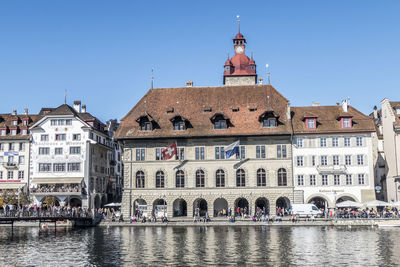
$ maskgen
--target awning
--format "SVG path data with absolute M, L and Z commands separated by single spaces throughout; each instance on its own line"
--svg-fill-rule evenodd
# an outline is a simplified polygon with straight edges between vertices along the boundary
M 0 189 L 17 189 L 21 188 L 27 184 L 25 183 L 13 183 L 1 182 L 0 185 Z
M 84 177 L 53 177 L 49 178 L 33 178 L 31 182 L 33 184 L 78 184 L 82 182 L 83 178 Z

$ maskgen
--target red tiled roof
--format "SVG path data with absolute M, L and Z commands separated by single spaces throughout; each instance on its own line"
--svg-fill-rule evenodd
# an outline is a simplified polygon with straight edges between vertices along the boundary
M 373 119 L 350 106 L 348 108 L 348 112 L 343 112 L 342 106 L 312 106 L 308 107 L 291 107 L 292 115 L 292 121 L 294 134 L 324 133 L 351 132 L 374 132 L 375 130 Z M 307 129 L 304 121 L 304 117 L 309 117 L 308 114 L 313 114 L 317 119 L 317 125 L 316 129 Z M 339 117 L 343 117 L 346 116 L 352 116 L 352 128 L 342 128 L 340 122 Z
M 0 129 L 4 129 L 5 128 L 7 129 L 6 136 L 0 136 L 0 139 L 29 139 L 29 132 L 28 128 L 34 124 L 40 117 L 39 115 L 33 114 L 27 114 L 29 115 L 21 114 L 16 115 L 8 114 L 0 114 Z M 15 135 L 11 135 L 10 129 L 14 129 L 17 128 L 17 134 Z M 20 133 L 22 133 L 21 129 L 27 129 L 27 135 L 23 135 Z M 28 119 L 28 124 L 27 126 L 23 125 L 23 121 L 25 118 L 25 121 L 27 117 Z M 12 124 L 12 122 L 17 119 L 17 124 L 16 126 Z
M 249 85 L 245 86 L 196 87 L 165 88 L 155 89 L 149 90 L 146 94 L 131 110 L 121 121 L 120 125 L 116 133 L 116 138 L 122 139 L 173 137 L 218 136 L 264 135 L 291 134 L 291 128 L 286 116 L 287 112 L 288 100 L 279 93 L 275 88 L 270 85 Z M 263 128 L 258 120 L 260 115 L 267 111 L 272 111 L 279 116 L 279 120 L 280 124 L 274 128 Z M 141 131 L 137 119 L 142 116 L 146 116 L 147 113 L 159 124 L 159 128 L 149 131 Z M 213 125 L 211 119 L 217 112 L 229 118 L 230 122 L 233 126 L 223 130 L 216 130 Z M 170 118 L 176 115 L 180 115 L 187 119 L 193 127 L 183 131 L 174 131 Z M 248 110 L 251 106 L 252 111 Z

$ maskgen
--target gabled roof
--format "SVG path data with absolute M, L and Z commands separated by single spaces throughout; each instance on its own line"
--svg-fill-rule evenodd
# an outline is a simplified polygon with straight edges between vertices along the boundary
M 292 107 L 292 116 L 293 130 L 295 134 L 324 133 L 336 133 L 341 132 L 345 133 L 352 132 L 375 132 L 374 121 L 368 116 L 362 113 L 349 105 L 347 112 L 343 112 L 342 106 L 336 106 L 320 106 L 298 107 Z M 318 124 L 316 129 L 307 129 L 303 119 L 310 114 L 312 114 L 318 117 Z M 352 128 L 342 128 L 338 117 L 343 117 L 346 116 L 352 116 Z
M 146 94 L 131 110 L 120 122 L 120 126 L 116 133 L 116 138 L 121 139 L 152 138 L 168 137 L 225 136 L 258 135 L 267 135 L 290 134 L 291 130 L 290 124 L 286 117 L 287 112 L 288 100 L 279 93 L 275 88 L 270 85 L 248 85 L 244 86 L 193 87 L 164 88 L 149 90 Z M 257 118 L 266 111 L 273 111 L 280 116 L 282 124 L 274 128 L 262 128 Z M 141 131 L 138 123 L 136 119 L 147 112 L 157 119 L 157 121 L 160 127 L 151 131 Z M 174 131 L 169 119 L 175 115 L 179 115 L 190 119 L 190 122 L 193 127 L 183 131 Z M 210 119 L 213 115 L 218 113 L 223 114 L 230 119 L 233 126 L 223 130 L 216 130 Z M 249 111 L 248 106 L 256 106 L 257 110 Z M 205 111 L 205 107 L 211 107 L 212 111 L 210 112 Z M 167 112 L 167 109 L 173 107 L 173 112 Z M 232 107 L 239 108 L 239 111 L 233 111 Z

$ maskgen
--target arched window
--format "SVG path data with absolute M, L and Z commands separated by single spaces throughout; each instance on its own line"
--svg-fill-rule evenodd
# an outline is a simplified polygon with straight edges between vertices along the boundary
M 182 170 L 178 170 L 176 173 L 176 187 L 179 188 L 183 188 L 185 185 L 185 176 L 183 171 Z
M 136 188 L 144 188 L 145 186 L 145 176 L 143 171 L 138 171 L 136 174 Z
M 237 170 L 236 174 L 237 186 L 240 187 L 244 187 L 245 185 L 245 171 L 242 169 L 238 169 L 240 170 Z
M 278 186 L 287 186 L 287 173 L 285 169 L 284 168 L 280 168 L 278 171 Z
M 205 178 L 204 171 L 202 170 L 197 170 L 196 173 L 196 187 L 204 187 L 205 185 Z
M 158 171 L 156 174 L 156 188 L 164 188 L 164 175 L 163 171 Z
M 257 170 L 257 186 L 266 186 L 266 172 L 263 168 Z
M 216 187 L 225 187 L 225 174 L 223 170 L 222 169 L 218 169 L 216 172 Z

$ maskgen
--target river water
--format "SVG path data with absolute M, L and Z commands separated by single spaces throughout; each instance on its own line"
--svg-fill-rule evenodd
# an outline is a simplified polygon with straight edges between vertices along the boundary
M 324 227 L 252 226 L 248 227 L 230 226 L 196 226 L 196 227 L 103 227 L 84 229 L 69 229 L 63 228 L 40 230 L 36 227 L 15 227 L 13 236 L 9 227 L 0 227 L 0 266 L 164 266 L 323 266 L 400 266 L 400 229 L 395 228 L 345 227 Z

